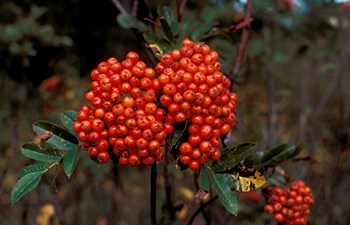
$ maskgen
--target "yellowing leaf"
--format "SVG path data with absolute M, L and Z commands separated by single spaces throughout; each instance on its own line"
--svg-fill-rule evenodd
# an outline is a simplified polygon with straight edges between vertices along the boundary
M 149 48 L 152 50 L 155 55 L 160 57 L 162 54 L 163 56 L 163 52 L 159 46 L 160 45 L 154 44 L 149 44 Z
M 244 192 L 248 192 L 256 189 L 261 187 L 266 183 L 266 179 L 256 170 L 248 169 L 242 167 L 240 171 L 235 175 L 231 176 L 236 180 L 235 184 L 235 188 L 237 191 Z

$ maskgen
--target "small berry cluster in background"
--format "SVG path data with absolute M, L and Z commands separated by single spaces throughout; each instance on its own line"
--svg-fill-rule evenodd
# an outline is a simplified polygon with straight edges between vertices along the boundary
M 138 53 L 129 52 L 124 61 L 120 62 L 115 58 L 109 58 L 106 62 L 102 62 L 89 74 L 92 80 L 91 89 L 85 96 L 92 106 L 83 105 L 77 115 L 77 120 L 74 124 L 73 128 L 82 144 L 83 149 L 86 149 L 91 157 L 96 157 L 100 163 L 107 163 L 113 154 L 121 165 L 151 165 L 164 158 L 164 151 L 162 147 L 166 145 L 166 137 L 174 132 L 174 124 L 183 124 L 182 129 L 184 129 L 187 120 L 188 140 L 179 144 L 179 161 L 193 170 L 199 169 L 200 165 L 206 163 L 209 159 L 215 161 L 221 157 L 220 151 L 216 149 L 222 144 L 221 136 L 228 134 L 231 128 L 235 126 L 237 95 L 230 92 L 231 81 L 221 72 L 221 65 L 218 61 L 218 54 L 205 44 L 196 44 L 189 39 L 182 40 L 182 49 L 175 49 L 170 53 L 163 54 L 155 69 L 147 67 L 145 63 L 140 61 Z
M 284 222 L 287 225 L 305 225 L 308 220 L 308 216 L 310 213 L 310 206 L 314 204 L 314 200 L 311 189 L 302 181 L 298 180 L 290 184 L 289 188 L 282 189 L 278 187 L 274 187 L 272 195 L 268 198 L 268 204 L 264 208 L 265 213 L 273 214 L 273 218 L 276 222 L 280 223 Z

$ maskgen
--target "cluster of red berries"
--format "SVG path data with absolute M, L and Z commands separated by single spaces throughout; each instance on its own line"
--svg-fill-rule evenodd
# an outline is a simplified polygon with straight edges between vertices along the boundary
M 85 98 L 91 103 L 92 107 L 84 105 L 77 114 L 77 120 L 73 125 L 73 129 L 78 133 L 78 137 L 82 144 L 83 149 L 86 149 L 91 157 L 96 157 L 100 163 L 107 163 L 113 153 L 116 157 L 121 165 L 151 165 L 156 161 L 161 161 L 164 157 L 164 153 L 161 148 L 166 144 L 166 135 L 172 133 L 174 129 L 172 124 L 164 122 L 166 114 L 165 110 L 157 107 L 156 100 L 156 94 L 162 87 L 155 77 L 155 73 L 154 69 L 146 67 L 145 63 L 139 60 L 139 55 L 134 52 L 129 52 L 124 61 L 120 62 L 114 58 L 110 58 L 105 62 L 101 62 L 96 69 L 92 70 L 90 75 L 92 79 L 91 87 L 91 91 L 86 93 Z
M 268 203 L 264 208 L 265 213 L 273 214 L 273 218 L 276 222 L 280 223 L 284 222 L 287 225 L 305 225 L 308 220 L 308 216 L 310 213 L 309 207 L 314 204 L 314 200 L 311 189 L 307 186 L 305 184 L 303 181 L 299 180 L 291 183 L 289 188 L 283 189 L 275 187 L 272 194 L 269 198 Z
M 139 55 L 134 52 L 129 52 L 124 61 L 120 62 L 114 58 L 109 58 L 106 62 L 102 62 L 90 74 L 92 79 L 91 90 L 84 96 L 93 106 L 83 105 L 77 115 L 77 120 L 73 125 L 73 129 L 77 132 L 83 148 L 87 150 L 91 157 L 96 157 L 100 163 L 106 163 L 112 157 L 118 159 L 120 165 L 151 165 L 156 161 L 162 160 L 164 156 L 162 148 L 166 143 L 166 137 L 174 132 L 174 125 L 188 125 L 188 139 L 179 146 L 179 161 L 193 170 L 197 170 L 200 166 L 210 159 L 216 162 L 221 156 L 220 150 L 215 149 L 222 144 L 221 136 L 227 134 L 235 124 L 236 103 L 238 99 L 236 94 L 230 92 L 231 81 L 221 72 L 221 65 L 218 61 L 218 54 L 205 44 L 196 44 L 188 38 L 182 41 L 182 49 L 175 49 L 170 53 L 163 54 L 159 62 L 154 69 L 147 67 L 145 63 L 139 60 Z
M 189 119 L 188 129 L 189 133 L 188 140 L 182 143 L 179 148 L 180 153 L 179 160 L 183 164 L 188 165 L 190 169 L 196 170 L 210 159 L 216 161 L 221 157 L 220 151 L 215 149 L 221 145 L 221 135 L 226 135 L 235 124 L 236 103 L 238 99 L 236 94 L 230 92 L 231 81 L 221 72 L 221 65 L 218 61 L 218 53 L 212 50 L 205 44 L 196 44 L 189 39 L 183 39 L 181 49 L 174 49 L 171 53 L 167 53 L 161 56 L 160 62 L 156 65 L 155 70 L 159 74 L 158 81 L 162 86 L 161 95 L 159 101 L 162 106 L 166 108 L 167 114 L 165 119 L 169 124 L 182 123 Z

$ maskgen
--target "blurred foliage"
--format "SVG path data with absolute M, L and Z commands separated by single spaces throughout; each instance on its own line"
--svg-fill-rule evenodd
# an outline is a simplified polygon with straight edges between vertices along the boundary
M 57 176 L 58 193 L 54 193 L 50 187 L 52 174 L 44 176 L 41 186 L 11 208 L 10 192 L 16 181 L 16 170 L 33 162 L 20 157 L 19 148 L 25 141 L 39 139 L 30 132 L 31 123 L 40 118 L 58 122 L 59 114 L 67 109 L 78 109 L 88 85 L 89 71 L 100 61 L 112 55 L 121 58 L 130 50 L 138 51 L 148 64 L 154 62 L 137 29 L 157 25 L 158 11 L 164 6 L 176 9 L 176 1 L 121 1 L 129 14 L 141 25 L 132 30 L 123 28 L 119 12 L 111 1 L 100 2 L 72 0 L 62 2 L 24 0 L 20 1 L 4 1 L 0 3 L 0 83 L 1 89 L 0 114 L 0 178 L 0 224 L 144 224 L 148 219 L 149 180 L 147 176 L 150 168 L 117 168 L 110 164 L 98 168 L 83 153 L 71 180 L 62 175 Z M 294 8 L 289 7 L 287 0 L 269 0 L 265 1 L 253 1 L 251 32 L 243 65 L 238 75 L 233 78 L 239 98 L 237 128 L 232 131 L 231 141 L 240 142 L 254 141 L 258 143 L 257 150 L 270 149 L 283 143 L 302 147 L 299 159 L 282 164 L 273 171 L 266 171 L 272 184 L 283 184 L 291 179 L 303 179 L 314 191 L 316 205 L 311 210 L 311 224 L 349 224 L 349 203 L 343 200 L 348 193 L 350 164 L 350 121 L 349 66 L 350 14 L 333 1 L 298 1 Z M 241 21 L 244 4 L 233 0 L 188 1 L 180 18 L 176 10 L 171 16 L 165 10 L 163 17 L 168 23 L 174 38 L 164 32 L 163 37 L 167 43 L 177 45 L 181 38 L 190 37 L 196 41 L 205 41 L 218 52 L 226 75 L 231 72 L 242 31 L 227 32 L 227 28 Z M 215 202 L 196 218 L 195 224 L 271 224 L 270 218 L 262 213 L 264 202 L 261 193 L 250 192 L 237 195 L 240 205 L 238 218 L 234 218 Z M 173 185 L 172 196 L 178 209 L 175 224 L 184 224 L 198 206 L 199 200 L 194 198 L 193 179 L 188 172 L 181 174 L 174 168 L 169 167 L 169 176 Z M 170 225 L 164 201 L 165 193 L 161 190 L 158 196 L 159 220 Z M 166 186 L 160 177 L 158 185 L 161 189 Z M 137 2 L 136 11 L 132 7 Z M 155 27 L 155 32 L 163 32 Z

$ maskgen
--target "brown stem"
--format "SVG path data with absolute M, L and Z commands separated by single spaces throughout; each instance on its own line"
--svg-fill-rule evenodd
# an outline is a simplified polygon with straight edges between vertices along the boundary
M 122 13 L 127 13 L 126 9 L 124 7 L 119 0 L 111 0 L 119 11 Z
M 242 33 L 238 50 L 236 54 L 234 65 L 234 66 L 229 76 L 230 79 L 233 85 L 233 80 L 239 71 L 243 60 L 246 48 L 248 41 L 250 31 L 249 30 L 249 26 L 245 26 L 247 27 L 242 28 Z M 244 19 L 247 19 L 251 17 L 252 0 L 248 0 L 245 8 Z
M 218 195 L 217 195 L 213 197 L 207 201 L 207 202 L 203 204 L 194 212 L 189 220 L 190 221 L 186 224 L 188 225 L 192 225 L 192 224 L 194 221 L 197 215 L 204 210 L 207 206 L 211 204 L 216 200 L 218 199 Z
M 180 3 L 180 0 L 176 0 L 177 8 L 178 8 L 177 12 L 178 22 L 181 22 L 183 12 L 184 12 L 187 1 L 188 0 L 182 0 Z
M 157 166 L 155 162 L 151 167 L 151 187 L 150 204 L 151 211 L 150 214 L 150 219 L 151 225 L 155 225 L 157 224 L 156 215 L 156 193 L 157 189 L 156 185 L 157 175 Z
M 135 18 L 137 15 L 137 13 L 139 2 L 138 0 L 134 0 L 133 2 L 132 9 L 132 13 L 131 13 Z
M 175 219 L 175 214 L 174 205 L 171 197 L 172 193 L 172 191 L 169 177 L 168 166 L 169 164 L 168 153 L 170 150 L 168 144 L 166 147 L 164 164 L 163 171 L 163 175 L 165 186 L 166 202 L 166 206 L 168 211 L 170 215 L 170 219 L 173 220 Z

